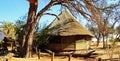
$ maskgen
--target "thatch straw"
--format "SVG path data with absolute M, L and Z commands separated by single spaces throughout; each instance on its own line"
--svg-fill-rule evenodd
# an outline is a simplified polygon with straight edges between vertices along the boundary
M 56 18 L 50 25 L 48 28 L 50 29 L 49 33 L 50 35 L 61 36 L 66 36 L 79 35 L 86 35 L 93 36 L 93 34 L 92 34 L 85 28 L 77 21 L 76 20 L 75 18 L 66 11 L 63 11 L 58 17 L 59 19 Z

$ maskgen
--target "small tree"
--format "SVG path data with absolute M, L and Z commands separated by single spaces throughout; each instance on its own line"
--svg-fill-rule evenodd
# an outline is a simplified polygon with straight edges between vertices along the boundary
M 19 43 L 15 45 L 19 45 L 16 47 L 20 47 L 21 42 L 23 33 L 23 30 L 25 26 L 25 21 L 22 21 L 22 19 L 18 20 L 17 20 L 15 25 L 15 29 L 16 33 L 15 32 L 16 37 L 16 41 L 18 42 L 15 43 Z
M 14 24 L 10 22 L 2 21 L 1 23 L 2 25 L 0 27 L 3 28 L 3 32 L 5 33 L 5 37 L 14 39 L 15 40 L 16 39 L 15 35 L 15 31 Z
M 47 47 L 46 46 L 48 45 L 49 41 L 48 42 L 49 37 L 48 32 L 49 31 L 47 27 L 45 26 L 44 25 L 42 29 L 38 29 L 37 33 L 36 31 L 35 34 L 34 39 L 33 46 L 36 50 L 37 53 L 38 51 L 38 49 L 46 49 Z
M 14 24 L 13 23 L 2 21 L 4 22 L 1 22 L 2 25 L 0 27 L 4 29 L 3 30 L 5 36 L 3 42 L 4 40 L 3 47 L 6 51 L 7 49 L 7 42 L 10 41 L 14 41 L 15 43 L 16 38 L 15 34 L 16 32 L 14 26 Z
M 120 25 L 119 25 L 116 30 L 117 32 L 117 38 L 119 42 L 120 40 Z
M 91 28 L 88 28 L 92 30 L 90 31 L 97 33 L 97 36 L 101 37 L 103 40 L 102 39 L 103 43 L 103 48 L 106 48 L 107 47 L 107 43 L 109 35 L 110 33 L 111 35 L 111 30 L 112 32 L 115 28 L 115 24 L 116 25 L 118 21 L 119 23 L 119 9 L 118 11 L 119 7 L 119 3 L 117 4 L 111 4 L 109 7 L 105 4 L 107 4 L 107 1 L 100 0 L 102 1 L 102 2 L 98 4 L 96 4 L 94 5 L 98 8 L 100 15 L 101 13 L 102 18 L 101 16 L 99 20 L 98 18 L 99 21 L 91 21 L 91 23 L 93 27 L 89 26 Z M 96 30 L 95 32 L 95 27 L 97 30 L 97 32 Z
M 117 48 L 117 42 L 115 38 L 111 38 L 110 41 L 111 44 L 110 45 L 107 49 L 107 54 L 108 54 L 111 61 L 114 61 L 113 58 L 114 53 Z

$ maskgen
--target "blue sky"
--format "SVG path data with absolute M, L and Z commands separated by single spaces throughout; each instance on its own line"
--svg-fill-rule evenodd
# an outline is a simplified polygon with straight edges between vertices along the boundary
M 14 22 L 14 24 L 16 20 L 28 13 L 29 6 L 29 2 L 28 4 L 27 0 L 1 0 L 0 5 L 0 21 L 5 21 Z M 53 20 L 54 20 L 55 17 L 53 16 L 46 15 L 42 16 L 42 18 L 40 20 L 40 22 L 42 25 L 47 22 L 48 24 Z M 39 1 L 38 11 L 42 9 L 44 6 L 45 8 L 45 6 L 49 0 L 39 0 L 40 2 Z M 59 10 L 60 6 L 53 6 L 49 12 L 51 12 L 58 15 L 60 12 Z
M 11 0 L 13 1 L 9 0 L 1 0 L 0 5 L 0 9 L 1 7 L 0 12 L 0 21 L 4 21 L 2 20 L 13 22 L 19 18 L 21 16 L 26 15 L 24 14 L 28 12 L 28 6 L 29 8 L 28 3 L 26 0 Z
M 28 13 L 29 5 L 29 4 L 27 0 L 11 0 L 13 1 L 9 0 L 1 0 L 0 5 L 0 9 L 1 7 L 0 12 L 0 21 L 7 21 L 15 23 L 16 20 Z M 40 21 L 41 24 L 44 24 L 46 22 L 50 23 L 51 21 L 52 20 L 56 17 L 53 16 L 46 15 L 42 16 L 42 17 Z M 49 0 L 43 0 L 45 1 L 38 0 L 42 2 L 39 2 L 38 11 L 42 9 L 44 6 L 45 8 L 45 6 Z M 59 6 L 54 6 L 50 9 L 55 9 L 53 10 L 48 11 L 58 15 L 60 13 L 59 8 Z

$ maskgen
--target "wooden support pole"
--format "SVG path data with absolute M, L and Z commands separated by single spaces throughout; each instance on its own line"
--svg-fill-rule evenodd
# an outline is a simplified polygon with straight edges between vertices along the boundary
M 8 61 L 8 59 L 5 60 Z
M 68 61 L 71 61 L 72 55 L 73 54 L 69 54 L 68 59 Z
M 37 54 L 38 54 L 38 59 L 40 59 L 41 54 L 40 53 L 40 49 Z
M 98 61 L 102 61 L 102 59 L 100 58 L 98 58 Z
M 52 52 L 51 59 L 51 61 L 54 61 L 54 52 Z
M 0 60 L 1 61 L 8 61 L 8 58 L 4 58 Z

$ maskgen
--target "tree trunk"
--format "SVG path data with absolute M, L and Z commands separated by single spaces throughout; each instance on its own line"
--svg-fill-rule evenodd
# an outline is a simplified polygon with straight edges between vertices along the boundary
M 22 41 L 21 47 L 21 51 L 20 55 L 23 57 L 26 57 L 27 58 L 32 56 L 32 45 L 33 41 L 34 31 L 36 26 L 35 17 L 36 17 L 37 5 L 36 3 L 30 3 L 30 6 L 28 15 L 26 27 L 25 27 Z M 36 1 L 37 1 L 38 0 L 36 0 Z
M 107 49 L 108 45 L 108 36 L 106 36 L 106 43 L 105 44 Z
M 103 48 L 105 48 L 105 39 L 103 35 Z
M 100 42 L 100 38 L 97 38 L 97 47 L 98 47 Z
M 29 12 L 28 15 L 26 27 L 25 26 L 24 33 L 22 39 L 21 47 L 20 56 L 23 57 L 30 58 L 32 55 L 32 47 L 34 32 L 35 28 L 40 19 L 40 18 L 46 10 L 47 10 L 53 5 L 54 1 L 49 1 L 51 2 L 40 11 L 39 11 L 36 16 L 36 13 L 38 4 L 38 0 L 28 0 L 30 4 Z

